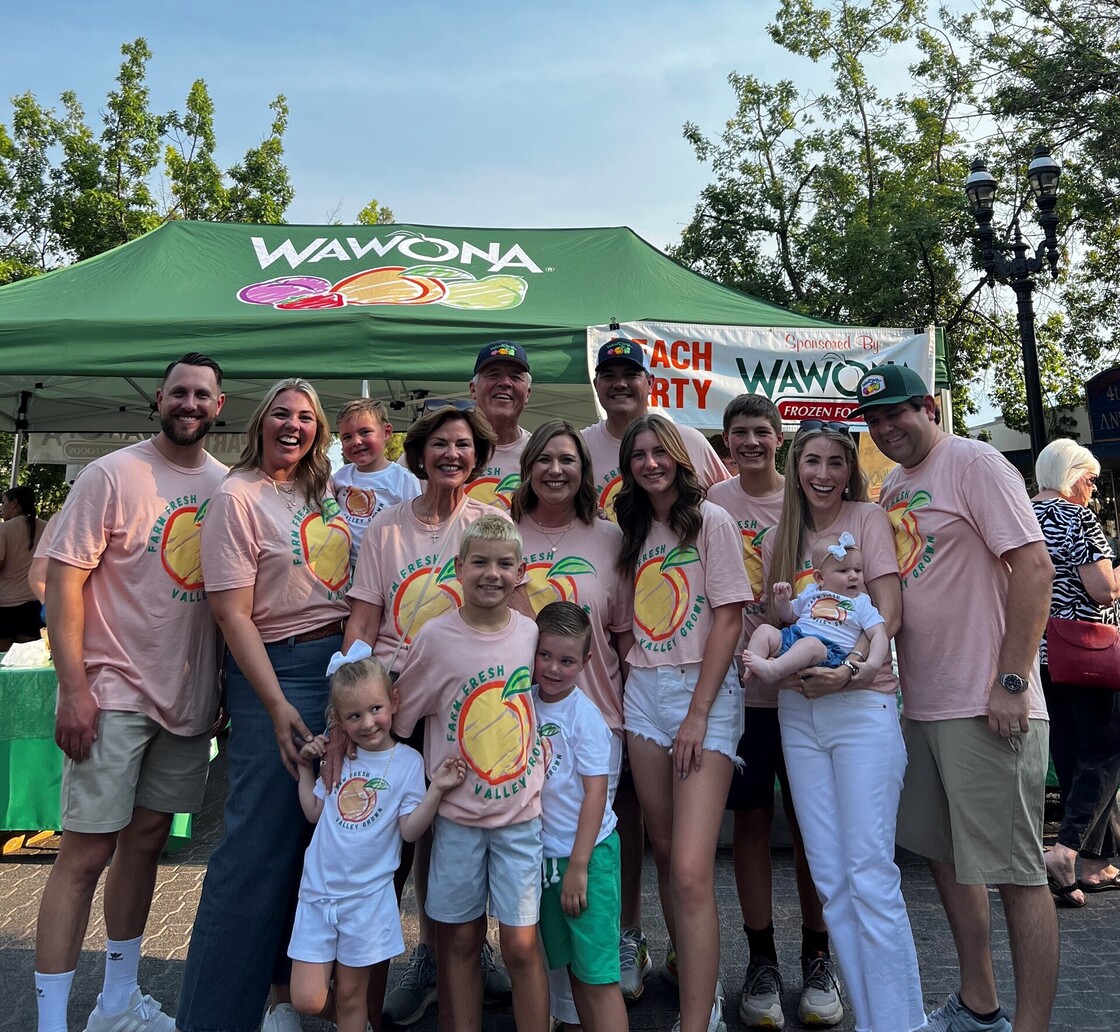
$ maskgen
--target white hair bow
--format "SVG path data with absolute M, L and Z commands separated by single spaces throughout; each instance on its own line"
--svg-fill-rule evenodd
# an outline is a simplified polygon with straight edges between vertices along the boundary
M 328 665 L 325 676 L 330 677 L 342 666 L 362 661 L 372 656 L 372 648 L 362 640 L 355 640 L 345 654 L 338 652 L 334 653 Z
M 838 543 L 828 547 L 828 552 L 838 561 L 844 559 L 847 549 L 856 545 L 854 537 L 848 532 L 844 532 L 839 536 Z

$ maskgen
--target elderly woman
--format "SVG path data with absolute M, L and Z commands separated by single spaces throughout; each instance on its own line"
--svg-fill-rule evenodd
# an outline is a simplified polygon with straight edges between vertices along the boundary
M 28 576 L 34 552 L 46 528 L 46 522 L 38 518 L 34 493 L 29 487 L 19 486 L 4 492 L 0 506 L 0 517 L 4 521 L 0 528 L 0 652 L 8 651 L 12 643 L 37 640 L 41 626 L 40 604 L 28 582 Z
M 177 1025 L 184 1032 L 218 1028 L 250 1032 L 258 1028 L 271 982 L 274 1007 L 265 1013 L 264 1030 L 286 1030 L 300 1027 L 286 995 L 290 969 L 287 951 L 303 857 L 311 832 L 299 805 L 296 767 L 300 745 L 323 730 L 328 687 L 324 672 L 332 654 L 341 647 L 348 605 L 350 535 L 329 490 L 329 427 L 316 392 L 309 382 L 294 377 L 275 384 L 251 418 L 244 452 L 211 500 L 202 528 L 201 557 L 209 601 L 228 647 L 229 785 L 222 838 L 211 856 L 195 921 L 184 976 Z
M 837 668 L 813 667 L 780 686 L 778 705 L 785 764 L 812 876 L 823 901 L 824 915 L 847 987 L 857 1029 L 869 1032 L 909 1032 L 924 1026 L 925 1018 L 915 947 L 894 858 L 896 816 L 906 763 L 895 695 L 898 685 L 888 662 L 873 670 L 859 644 Z M 868 500 L 866 480 L 860 468 L 856 444 L 844 424 L 806 420 L 795 435 L 788 458 L 782 516 L 763 546 L 764 583 L 789 582 L 797 595 L 812 577 L 814 548 L 820 543 L 850 532 L 862 554 L 864 587 L 883 619 L 888 637 L 897 631 L 901 615 L 901 591 L 893 533 L 886 513 Z M 828 955 L 804 961 L 806 983 L 832 977 Z M 837 1000 L 835 1013 L 815 1015 L 818 1022 L 837 1023 L 843 1012 Z
M 1120 780 L 1120 693 L 1069 684 L 1055 684 L 1050 675 L 1045 637 L 1039 648 L 1042 682 L 1050 718 L 1050 747 L 1060 785 L 1064 813 L 1056 844 L 1047 852 L 1045 860 L 1050 888 L 1057 905 L 1079 907 L 1086 903 L 1086 893 L 1120 889 L 1120 870 L 1110 862 L 1118 850 L 1112 824 Z M 1089 451 L 1068 438 L 1050 443 L 1036 459 L 1036 480 L 1040 490 L 1031 501 L 1055 569 L 1050 616 L 1115 625 L 1120 583 L 1112 564 L 1114 556 L 1096 516 L 1087 508 L 1101 465 Z M 1082 878 L 1076 878 L 1077 856 L 1082 859 Z

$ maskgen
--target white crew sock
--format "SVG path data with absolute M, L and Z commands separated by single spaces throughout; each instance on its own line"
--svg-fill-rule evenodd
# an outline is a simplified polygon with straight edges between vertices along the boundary
M 138 973 L 142 936 L 127 941 L 107 940 L 104 983 L 101 995 L 101 1008 L 103 1012 L 110 1015 L 119 1014 L 127 1008 L 132 994 L 138 987 Z
M 38 1015 L 38 1032 L 68 1032 L 67 1021 L 67 1009 L 71 987 L 75 974 L 73 970 L 65 973 L 44 974 L 36 971 L 34 976 L 36 991 Z

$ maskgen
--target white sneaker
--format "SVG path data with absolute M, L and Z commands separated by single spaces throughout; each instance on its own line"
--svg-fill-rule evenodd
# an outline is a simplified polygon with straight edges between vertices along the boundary
M 123 1012 L 113 1015 L 105 1014 L 101 1006 L 102 996 L 98 995 L 96 1004 L 87 1021 L 86 1032 L 175 1032 L 175 1020 L 162 1012 L 162 1005 L 150 996 L 142 994 L 138 987 L 131 995 L 128 1006 Z
M 290 1003 L 281 1003 L 270 1009 L 266 1005 L 261 1027 L 261 1032 L 302 1032 L 302 1026 L 299 1014 Z
M 723 991 L 721 982 L 717 981 L 715 998 L 709 1020 L 707 1032 L 727 1032 L 727 1026 L 723 1019 L 722 1013 L 723 999 Z M 680 1032 L 681 1026 L 679 1014 L 671 1032 Z
M 620 959 L 620 988 L 625 1000 L 629 1002 L 638 1000 L 644 991 L 644 982 L 652 970 L 652 964 L 646 939 L 640 928 L 628 927 L 621 930 L 619 951 Z

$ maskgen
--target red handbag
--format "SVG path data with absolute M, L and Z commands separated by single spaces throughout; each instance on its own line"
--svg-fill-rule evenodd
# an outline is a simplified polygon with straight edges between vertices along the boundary
M 1120 632 L 1115 625 L 1069 619 L 1049 617 L 1046 630 L 1047 661 L 1052 682 L 1099 688 L 1110 691 L 1120 691 Z

